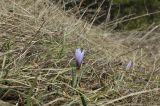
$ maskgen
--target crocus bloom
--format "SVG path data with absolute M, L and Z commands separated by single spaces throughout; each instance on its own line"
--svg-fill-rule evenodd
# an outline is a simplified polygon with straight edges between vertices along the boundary
M 133 62 L 134 61 L 130 60 L 127 65 L 126 68 L 126 70 L 128 70 L 133 66 Z
M 84 57 L 84 50 L 82 50 L 79 48 L 78 47 L 75 51 L 75 57 L 77 68 L 80 68 Z

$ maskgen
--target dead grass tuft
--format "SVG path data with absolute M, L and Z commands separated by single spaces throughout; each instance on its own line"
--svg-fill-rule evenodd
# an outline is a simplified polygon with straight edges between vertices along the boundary
M 138 30 L 129 32 L 106 32 L 97 27 L 92 26 L 86 22 L 77 19 L 72 16 L 67 16 L 67 14 L 59 9 L 57 5 L 47 0 L 36 0 L 38 1 L 29 0 L 25 1 L 21 0 L 1 0 L 0 3 L 0 47 L 1 47 L 0 54 L 0 62 L 1 66 L 0 77 L 0 98 L 5 101 L 16 104 L 20 95 L 25 105 L 29 94 L 31 97 L 32 105 L 42 106 L 65 105 L 81 105 L 80 96 L 74 91 L 78 91 L 85 95 L 88 105 L 95 105 L 104 106 L 108 104 L 117 105 L 159 105 L 160 103 L 159 93 L 160 79 L 159 75 L 160 73 L 159 69 L 160 65 L 159 47 L 158 48 L 159 40 L 159 34 L 155 32 L 159 27 L 152 26 L 144 32 Z M 77 47 L 82 47 L 85 51 L 85 60 L 82 69 L 85 73 L 79 87 L 76 89 L 71 86 L 71 70 L 75 68 L 74 55 L 74 49 Z M 129 70 L 126 70 L 127 63 L 132 60 L 134 64 Z

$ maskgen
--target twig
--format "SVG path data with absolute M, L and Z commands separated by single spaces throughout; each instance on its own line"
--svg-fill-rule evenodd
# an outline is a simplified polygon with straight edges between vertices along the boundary
M 150 93 L 151 92 L 160 90 L 160 88 L 153 88 L 155 89 L 146 90 L 137 92 L 131 93 L 127 95 L 119 97 L 119 98 L 108 101 L 105 101 L 98 104 L 96 105 L 100 106 L 104 105 L 105 106 L 111 104 L 112 104 L 121 100 L 134 96 L 146 93 Z

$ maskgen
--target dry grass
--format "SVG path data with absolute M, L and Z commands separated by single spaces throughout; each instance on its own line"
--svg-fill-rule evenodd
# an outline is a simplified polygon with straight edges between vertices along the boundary
M 144 31 L 119 32 L 109 33 L 100 29 L 101 28 L 95 27 L 91 28 L 89 23 L 73 18 L 75 16 L 67 16 L 67 14 L 59 9 L 56 5 L 46 0 L 1 0 L 0 3 L 0 48 L 1 46 L 0 55 L 0 62 L 1 66 L 0 77 L 0 96 L 1 100 L 6 101 L 12 104 L 17 104 L 20 95 L 24 104 L 28 101 L 27 97 L 31 97 L 31 101 L 33 106 L 67 106 L 72 105 L 78 106 L 82 104 L 79 96 L 76 91 L 81 92 L 86 98 L 88 105 L 94 106 L 119 105 L 136 105 L 160 105 L 160 92 L 159 88 L 160 84 L 160 56 L 159 54 L 160 50 L 158 46 L 160 44 L 159 33 L 154 32 L 160 26 L 152 26 Z M 85 60 L 82 69 L 85 73 L 78 88 L 73 88 L 71 85 L 71 70 L 75 68 L 74 55 L 74 49 L 81 46 L 85 51 Z M 132 60 L 134 64 L 129 70 L 125 70 L 129 60 Z

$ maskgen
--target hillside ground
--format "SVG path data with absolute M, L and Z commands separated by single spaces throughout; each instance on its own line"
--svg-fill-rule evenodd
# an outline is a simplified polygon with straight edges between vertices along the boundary
M 119 105 L 128 106 L 128 105 L 141 106 L 145 105 L 147 106 L 160 105 L 160 54 L 159 43 L 160 45 L 159 25 L 154 24 L 148 27 L 148 29 L 142 31 L 138 29 L 130 31 L 125 31 L 117 32 L 110 29 L 106 30 L 102 30 L 101 26 L 95 26 L 83 20 L 75 18 L 74 15 L 69 15 L 60 9 L 58 5 L 52 3 L 48 0 L 1 0 L 0 3 L 0 66 L 0 99 L 4 102 L 10 103 L 10 106 L 20 103 L 20 99 L 23 101 L 22 105 L 45 106 L 81 106 L 82 104 L 81 99 L 78 93 L 81 93 L 85 98 L 86 103 L 90 106 L 103 106 L 110 105 L 121 106 Z M 83 75 L 79 85 L 77 88 L 71 86 L 72 77 L 71 73 L 75 68 L 74 52 L 76 48 L 83 48 L 85 51 L 85 57 L 81 69 L 83 71 Z M 127 65 L 131 62 L 130 66 Z

